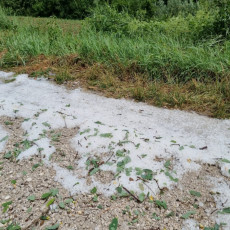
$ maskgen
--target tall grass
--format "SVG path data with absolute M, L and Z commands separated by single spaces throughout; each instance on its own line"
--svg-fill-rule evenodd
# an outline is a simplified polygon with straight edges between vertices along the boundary
M 157 33 L 153 36 L 139 37 L 135 38 L 129 37 L 117 37 L 117 34 L 111 33 L 96 32 L 91 30 L 85 30 L 80 33 L 78 38 L 80 43 L 77 49 L 78 53 L 89 62 L 100 62 L 115 66 L 119 64 L 125 67 L 136 67 L 137 70 L 148 72 L 151 78 L 164 78 L 168 76 L 174 77 L 176 79 L 186 81 L 192 78 L 199 79 L 222 76 L 229 72 L 230 68 L 229 63 L 229 48 L 226 42 L 226 46 L 212 45 L 217 41 L 211 40 L 195 46 L 191 41 L 183 40 L 179 41 L 166 36 L 163 34 Z
M 1 6 L 0 7 L 0 29 L 3 30 L 9 29 L 13 29 L 14 25 L 15 27 L 14 23 L 10 20 L 8 18 L 5 13 L 5 12 Z
M 25 65 L 28 59 L 42 54 L 47 56 L 52 55 L 61 56 L 72 53 L 76 52 L 77 44 L 74 37 L 70 34 L 64 34 L 61 28 L 53 21 L 48 22 L 45 28 L 41 28 L 37 26 L 31 25 L 23 25 L 19 27 L 15 31 L 9 30 L 1 33 L 0 40 L 0 50 L 8 50 L 4 56 L 0 61 L 0 65 L 18 65 L 23 64 Z
M 160 28 L 158 22 L 143 22 L 131 17 L 125 13 L 118 13 L 113 9 L 107 6 L 106 11 L 99 10 L 90 18 L 83 23 L 81 29 L 77 35 L 66 32 L 65 34 L 52 18 L 44 28 L 32 25 L 20 25 L 14 30 L 10 27 L 6 30 L 0 32 L 0 50 L 6 50 L 8 51 L 0 61 L 0 65 L 14 65 L 25 64 L 28 59 L 41 54 L 61 56 L 68 54 L 77 53 L 84 60 L 91 63 L 96 62 L 103 63 L 114 68 L 129 68 L 136 72 L 147 73 L 150 79 L 164 79 L 173 78 L 177 81 L 187 81 L 193 78 L 205 80 L 216 79 L 229 75 L 230 71 L 230 50 L 229 41 L 219 41 L 218 38 L 211 38 L 204 40 L 198 40 L 194 41 L 194 36 L 188 32 L 183 34 L 178 22 L 176 25 L 173 21 L 175 27 L 174 31 L 167 30 L 167 20 Z M 3 11 L 0 11 L 0 18 L 4 18 L 6 24 L 11 23 L 5 15 Z M 177 17 L 186 26 L 185 19 Z M 172 24 L 172 20 L 168 20 L 168 24 Z

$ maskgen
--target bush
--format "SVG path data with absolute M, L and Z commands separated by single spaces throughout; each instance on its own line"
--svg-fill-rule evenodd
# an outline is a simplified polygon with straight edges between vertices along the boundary
M 214 25 L 213 25 L 215 21 L 217 13 L 217 11 L 207 12 L 203 10 L 198 10 L 196 14 L 194 16 L 190 14 L 189 15 L 185 17 L 181 15 L 180 15 L 176 17 L 172 17 L 167 20 L 163 21 L 159 21 L 154 23 L 155 27 L 162 33 L 166 34 L 168 36 L 176 38 L 186 38 L 197 42 L 201 40 L 207 39 L 209 37 L 214 34 Z
M 128 13 L 124 11 L 118 12 L 115 8 L 111 7 L 108 5 L 104 5 L 100 6 L 97 6 L 93 11 L 92 15 L 86 20 L 89 26 L 90 26 L 98 32 L 98 31 L 109 32 L 113 32 L 117 34 L 117 36 L 125 35 L 128 36 L 139 36 L 151 31 L 151 23 L 150 23 L 136 19 L 135 17 L 131 17 Z
M 218 14 L 216 18 L 216 20 L 214 24 L 214 28 L 216 33 L 219 34 L 224 35 L 222 36 L 228 37 L 230 34 L 230 5 L 229 0 L 214 0 L 215 3 L 218 9 Z
M 0 3 L 3 7 L 7 8 L 12 12 L 17 15 L 30 16 L 37 16 L 46 17 L 55 16 L 61 18 L 69 18 L 82 19 L 89 15 L 90 10 L 94 5 L 94 1 L 92 0 L 74 0 L 76 1 L 70 0 L 1 0 L 1 3 Z
M 111 0 L 107 2 L 111 5 L 109 6 L 111 6 L 119 12 L 125 11 L 126 12 L 133 17 L 134 17 L 140 20 L 144 20 L 152 18 L 156 13 L 157 8 L 156 3 L 157 5 L 157 0 L 128 0 L 130 1 L 124 0 Z
M 100 5 L 108 4 L 119 12 L 125 11 L 131 16 L 139 20 L 149 20 L 153 18 L 159 18 L 164 19 L 172 16 L 176 16 L 182 14 L 194 13 L 197 8 L 197 4 L 192 1 L 186 0 L 169 0 L 165 1 L 161 0 L 1 0 L 0 4 L 6 8 L 8 8 L 13 12 L 18 15 L 31 16 L 38 16 L 45 17 L 54 16 L 62 18 L 77 19 L 82 19 L 89 16 L 90 12 L 95 6 Z

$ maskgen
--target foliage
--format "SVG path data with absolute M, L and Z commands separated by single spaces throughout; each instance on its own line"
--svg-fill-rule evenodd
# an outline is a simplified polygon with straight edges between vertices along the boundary
M 108 3 L 112 7 L 119 12 L 126 11 L 130 15 L 139 19 L 147 20 L 156 17 L 165 18 L 173 16 L 176 16 L 181 13 L 186 14 L 195 12 L 197 8 L 197 4 L 192 1 L 186 0 L 170 0 L 166 1 L 160 0 L 128 0 L 130 1 L 124 0 L 2 0 L 1 4 L 11 12 L 18 15 L 36 16 L 47 17 L 54 16 L 62 18 L 67 18 L 80 19 L 84 18 L 89 15 L 91 9 L 98 5 L 103 5 Z
M 14 23 L 10 20 L 8 18 L 5 13 L 5 12 L 1 6 L 0 7 L 0 29 L 4 29 L 2 30 L 9 29 L 13 29 L 15 27 Z
M 218 14 L 216 18 L 216 20 L 214 24 L 214 28 L 216 33 L 227 37 L 228 36 L 230 35 L 230 7 L 229 0 L 214 0 L 215 3 L 218 9 Z

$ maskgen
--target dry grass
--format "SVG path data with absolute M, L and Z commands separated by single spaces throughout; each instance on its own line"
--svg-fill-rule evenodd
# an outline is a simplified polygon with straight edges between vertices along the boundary
M 130 68 L 130 69 L 120 67 L 118 71 L 112 68 L 105 67 L 104 65 L 96 63 L 92 65 L 89 65 L 81 61 L 78 56 L 73 55 L 65 57 L 45 57 L 43 54 L 30 60 L 26 66 L 11 67 L 9 70 L 14 71 L 17 73 L 28 73 L 31 77 L 35 77 L 43 75 L 55 81 L 59 84 L 63 84 L 72 89 L 78 87 L 79 85 L 83 88 L 97 92 L 107 97 L 122 98 L 127 98 L 148 103 L 148 104 L 166 108 L 186 110 L 187 111 L 194 111 L 200 114 L 218 118 L 230 118 L 230 76 L 220 81 L 213 81 L 200 82 L 194 79 L 185 83 L 180 83 L 176 82 L 172 79 L 168 79 L 167 81 L 159 81 L 161 80 L 150 81 L 145 74 L 138 74 Z

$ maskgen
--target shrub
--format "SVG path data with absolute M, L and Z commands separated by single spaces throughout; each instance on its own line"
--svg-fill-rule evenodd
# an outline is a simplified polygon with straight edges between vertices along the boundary
M 126 11 L 130 16 L 134 17 L 139 20 L 149 20 L 153 18 L 159 18 L 163 19 L 180 14 L 194 13 L 197 8 L 197 4 L 192 1 L 186 0 L 131 0 L 1 0 L 0 4 L 6 8 L 8 8 L 13 12 L 18 15 L 37 16 L 47 17 L 52 16 L 63 18 L 82 19 L 90 15 L 90 9 L 94 9 L 95 6 L 100 5 L 108 4 L 119 12 Z
M 195 15 L 193 15 L 189 14 L 189 15 L 185 17 L 181 15 L 180 15 L 176 17 L 172 17 L 167 20 L 154 22 L 155 27 L 162 33 L 166 34 L 168 36 L 176 38 L 186 38 L 190 40 L 197 41 L 203 40 L 209 37 L 213 34 L 214 34 L 214 28 L 213 24 L 214 24 L 217 12 L 217 11 L 208 12 L 203 10 L 198 10 Z
M 102 6 L 97 6 L 93 11 L 92 15 L 87 19 L 87 23 L 94 29 L 97 31 L 109 32 L 113 32 L 117 34 L 117 36 L 122 35 L 135 36 L 139 36 L 151 31 L 151 23 L 145 22 L 146 21 L 141 21 L 135 18 L 130 16 L 127 12 L 123 11 L 119 12 L 114 8 L 108 5 L 104 5 Z
M 215 21 L 214 26 L 215 32 L 218 34 L 220 34 L 227 37 L 230 35 L 230 5 L 229 0 L 214 0 L 215 3 L 218 8 L 218 14 Z

